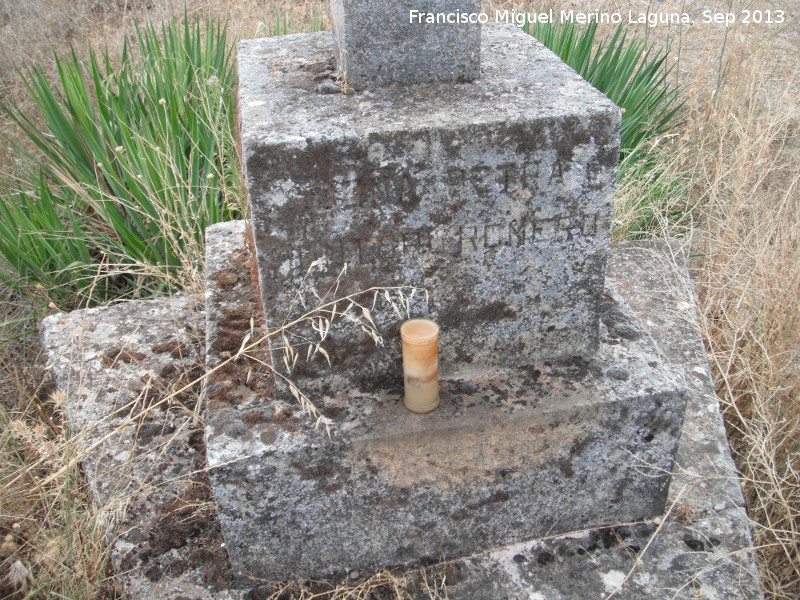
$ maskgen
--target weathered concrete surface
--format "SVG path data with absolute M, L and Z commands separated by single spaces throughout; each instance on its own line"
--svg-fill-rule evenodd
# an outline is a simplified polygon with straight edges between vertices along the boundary
M 270 418 L 278 403 L 274 398 L 274 380 L 270 367 L 269 346 L 267 342 L 248 352 L 241 352 L 248 341 L 255 342 L 265 334 L 263 313 L 260 308 L 258 291 L 252 280 L 255 275 L 252 266 L 252 251 L 245 243 L 245 221 L 238 222 L 215 225 L 207 229 L 206 277 L 207 283 L 205 296 L 206 316 L 206 367 L 209 373 L 204 394 L 206 436 L 215 446 L 221 442 L 215 433 L 247 439 L 268 435 Z M 234 460 L 241 460 L 246 455 L 238 455 Z
M 101 431 L 113 431 L 112 451 L 94 453 L 83 462 L 84 470 L 99 503 L 105 503 L 117 496 L 126 496 L 131 482 L 103 477 L 104 473 L 117 471 L 136 457 L 140 446 L 172 434 L 180 427 L 187 433 L 192 427 L 191 419 L 196 398 L 187 393 L 166 402 L 164 398 L 182 384 L 203 374 L 202 359 L 197 356 L 195 338 L 202 330 L 202 306 L 184 297 L 177 297 L 167 306 L 160 302 L 146 303 L 129 303 L 116 308 L 98 308 L 47 317 L 42 324 L 44 347 L 60 349 L 49 354 L 49 367 L 55 375 L 57 386 L 67 394 L 65 411 L 72 427 L 88 437 L 97 437 Z M 175 326 L 166 331 L 158 327 L 169 315 L 175 319 Z
M 671 246 L 663 242 L 615 244 L 607 275 L 610 283 L 643 319 L 648 334 L 657 344 L 660 356 L 674 375 L 680 378 L 681 385 L 692 392 L 692 401 L 687 403 L 686 418 L 694 426 L 683 432 L 677 455 L 669 501 L 673 503 L 677 491 L 688 485 L 692 493 L 684 498 L 691 504 L 693 514 L 706 514 L 732 507 L 744 507 L 744 502 L 735 468 L 724 433 L 724 427 L 696 314 L 696 305 L 684 257 L 677 242 Z
M 511 546 L 454 563 L 450 570 L 452 586 L 448 588 L 449 597 L 477 600 L 498 600 L 502 598 L 569 600 L 577 598 L 604 598 L 619 588 L 613 598 L 636 600 L 643 598 L 704 598 L 718 600 L 762 598 L 740 483 L 731 457 L 696 316 L 694 297 L 683 256 L 677 244 L 670 246 L 663 242 L 613 244 L 606 281 L 645 322 L 648 334 L 657 342 L 659 353 L 670 372 L 677 376 L 690 393 L 668 499 L 670 511 L 660 528 L 653 522 L 619 526 Z
M 56 386 L 65 396 L 65 415 L 83 455 L 82 465 L 95 503 L 105 511 L 110 540 L 114 543 L 112 562 L 132 597 L 156 600 L 184 597 L 224 600 L 235 597 L 222 589 L 230 584 L 230 570 L 207 477 L 202 428 L 196 404 L 200 385 L 180 391 L 205 373 L 203 304 L 198 299 L 180 295 L 159 300 L 132 302 L 47 317 L 42 323 L 42 338 Z
M 483 27 L 481 80 L 461 85 L 392 86 L 354 95 L 317 94 L 316 82 L 333 51 L 331 34 L 290 36 L 276 40 L 248 40 L 239 46 L 239 118 L 262 296 L 268 323 L 281 324 L 300 293 L 307 300 L 334 287 L 345 262 L 349 269 L 338 281 L 338 293 L 348 293 L 374 286 L 424 286 L 431 294 L 429 306 L 418 295 L 410 308 L 411 316 L 427 316 L 440 323 L 443 341 L 440 363 L 444 371 L 481 365 L 499 368 L 592 353 L 598 345 L 599 300 L 602 294 L 618 151 L 619 110 L 541 44 L 512 26 Z M 398 357 L 391 348 L 377 353 L 364 334 L 354 336 L 332 326 L 337 369 L 365 391 L 394 384 L 386 379 Z M 375 313 L 380 329 L 394 336 L 403 318 L 389 309 Z M 309 375 L 303 385 L 311 385 L 321 371 L 312 363 L 294 376 Z M 325 260 L 309 274 L 309 265 L 324 256 Z
M 695 319 L 691 292 L 683 263 L 663 244 L 644 243 L 612 245 L 608 282 L 645 321 L 664 361 L 689 391 L 686 416 L 676 456 L 677 465 L 668 501 L 676 504 L 617 597 L 666 599 L 701 597 L 714 599 L 761 598 L 743 503 Z M 138 370 L 169 373 L 171 364 L 181 374 L 203 352 L 203 319 L 194 302 L 182 296 L 51 316 L 43 322 L 43 338 L 59 391 L 67 392 L 70 427 L 91 446 L 116 429 L 109 416 L 116 405 L 127 403 L 121 375 Z M 656 527 L 650 522 L 520 544 L 445 565 L 448 598 L 500 600 L 515 598 L 556 600 L 607 596 L 613 584 L 625 578 Z M 210 545 L 219 526 L 214 513 L 183 528 L 184 544 L 154 532 L 166 530 L 165 514 L 183 523 L 189 515 L 177 505 L 164 507 L 158 498 L 136 497 L 127 516 L 115 515 L 131 522 L 119 529 L 115 565 L 125 570 L 129 596 L 136 599 L 215 598 L 242 598 L 246 590 L 213 588 L 208 581 L 223 581 L 210 572 L 224 564 L 212 550 L 220 551 L 221 539 Z M 140 459 L 126 463 L 131 471 L 120 471 L 121 461 L 106 469 L 95 469 L 92 457 L 86 466 L 95 498 L 101 499 L 113 486 L 128 495 L 150 476 L 156 477 L 148 492 L 158 490 L 158 482 L 172 482 L 177 498 L 202 464 L 203 452 L 176 449 L 166 455 L 159 435 L 147 442 L 148 431 L 134 453 Z M 171 352 L 153 353 L 155 334 L 158 344 L 191 331 L 185 339 L 191 362 Z M 135 361 L 118 360 L 111 369 L 104 364 L 105 351 L 115 352 L 121 340 L 132 357 L 143 355 Z M 97 456 L 115 455 L 120 438 L 112 436 L 97 447 Z M 173 434 L 177 445 L 182 438 L 180 423 Z M 133 489 L 119 485 L 133 477 Z M 154 554 L 147 549 L 152 542 L 157 546 Z
M 447 571 L 450 575 L 449 598 L 471 600 L 529 599 L 538 600 L 571 600 L 587 598 L 607 599 L 610 595 L 621 600 L 700 598 L 711 600 L 757 599 L 762 597 L 754 564 L 748 527 L 740 509 L 731 509 L 707 515 L 674 516 L 660 527 L 654 522 L 621 525 L 505 547 L 482 555 L 455 562 Z M 640 565 L 634 564 L 638 556 L 643 557 Z
M 338 61 L 342 78 L 355 89 L 372 88 L 392 83 L 407 84 L 423 84 L 433 82 L 470 82 L 480 77 L 480 23 L 420 23 L 410 11 L 430 13 L 480 13 L 481 0 L 430 0 L 424 3 L 413 0 L 331 0 L 331 14 Z
M 335 363 L 314 398 L 331 432 L 330 436 L 309 417 L 287 402 L 237 392 L 244 378 L 231 381 L 207 408 L 206 444 L 212 482 L 229 555 L 238 575 L 280 580 L 295 573 L 318 578 L 348 567 L 363 571 L 428 559 L 453 558 L 548 534 L 651 517 L 663 513 L 673 456 L 682 425 L 685 395 L 671 377 L 639 320 L 611 290 L 602 303 L 601 344 L 593 359 L 543 363 L 514 370 L 477 368 L 451 373 L 440 369 L 441 407 L 429 415 L 414 415 L 403 408 L 401 387 L 364 394 L 346 384 Z M 210 227 L 207 236 L 207 282 L 209 367 L 226 358 L 215 349 L 228 343 L 212 322 L 220 304 L 232 300 L 229 274 L 250 264 L 240 253 L 245 241 L 240 225 Z M 239 348 L 248 327 L 241 327 L 239 336 L 227 346 L 231 355 Z M 237 293 L 252 297 L 245 289 L 248 277 L 238 277 Z M 396 337 L 387 339 L 386 345 L 401 345 Z

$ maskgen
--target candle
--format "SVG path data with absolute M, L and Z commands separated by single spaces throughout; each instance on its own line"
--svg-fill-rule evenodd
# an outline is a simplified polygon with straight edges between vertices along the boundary
M 438 348 L 439 326 L 434 322 L 427 319 L 413 319 L 405 322 L 401 327 L 400 332 L 402 342 L 404 381 L 405 386 L 404 404 L 407 409 L 416 413 L 425 413 L 430 412 L 437 408 L 440 402 L 438 386 Z

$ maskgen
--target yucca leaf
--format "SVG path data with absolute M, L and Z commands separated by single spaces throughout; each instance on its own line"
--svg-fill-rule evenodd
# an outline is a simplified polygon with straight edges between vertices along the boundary
M 621 160 L 625 160 L 628 155 L 636 151 L 639 156 L 644 150 L 643 143 L 664 134 L 677 124 L 676 119 L 682 105 L 679 90 L 667 83 L 670 69 L 666 68 L 666 52 L 647 46 L 639 39 L 635 37 L 629 39 L 623 27 L 619 25 L 610 37 L 595 46 L 597 22 L 577 31 L 572 23 L 554 24 L 537 22 L 533 24 L 527 23 L 524 28 L 624 110 L 620 129 L 621 141 Z

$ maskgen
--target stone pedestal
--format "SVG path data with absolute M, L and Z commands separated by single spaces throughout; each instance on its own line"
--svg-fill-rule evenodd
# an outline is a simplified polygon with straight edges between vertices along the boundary
M 240 574 L 237 588 L 225 588 L 229 570 L 224 550 L 239 543 L 229 535 L 224 540 L 204 479 L 222 467 L 207 470 L 201 432 L 196 430 L 192 393 L 150 410 L 133 427 L 124 425 L 143 407 L 130 401 L 178 388 L 200 376 L 196 362 L 202 355 L 203 312 L 196 298 L 180 295 L 52 315 L 42 322 L 42 339 L 57 388 L 66 398 L 65 415 L 78 443 L 87 448 L 83 463 L 89 488 L 101 511 L 107 499 L 118 512 L 127 499 L 124 527 L 109 523 L 109 535 L 116 541 L 111 560 L 127 596 L 137 600 L 173 600 L 181 596 L 207 600 L 239 600 L 261 582 Z M 668 511 L 660 525 L 653 521 L 621 524 L 509 545 L 423 570 L 416 564 L 402 574 L 409 594 L 425 587 L 420 578 L 444 583 L 441 596 L 479 600 L 534 598 L 558 600 L 609 596 L 626 600 L 652 599 L 669 600 L 686 593 L 712 598 L 762 599 L 744 502 L 728 444 L 700 334 L 686 266 L 675 246 L 660 241 L 611 245 L 607 281 L 611 290 L 643 320 L 667 371 L 677 377 L 689 396 L 667 500 Z M 210 266 L 221 292 L 206 303 L 217 327 L 210 333 L 219 354 L 235 353 L 250 332 L 250 315 L 254 316 L 255 335 L 259 334 L 258 304 L 253 296 L 242 222 L 212 228 L 213 248 L 221 249 Z M 231 371 L 213 373 L 206 402 L 229 403 L 212 427 L 226 427 L 230 444 L 261 436 L 271 421 L 291 430 L 297 408 L 270 399 L 262 355 L 255 352 L 231 364 Z M 251 597 L 274 595 L 275 587 L 260 587 Z M 358 583 L 375 584 L 369 573 L 362 571 Z M 447 535 L 458 533 L 465 521 L 455 521 Z M 469 510 L 490 512 L 500 501 Z M 258 475 L 256 466 L 239 485 Z M 374 592 L 393 589 L 386 577 L 383 586 Z M 337 587 L 342 581 L 333 579 L 325 590 Z M 319 546 L 309 538 L 307 551 Z M 239 514 L 248 517 L 244 503 Z
M 663 513 L 673 459 L 684 414 L 685 397 L 641 323 L 612 287 L 603 295 L 598 309 L 602 316 L 599 349 L 593 358 L 534 364 L 507 370 L 479 368 L 441 376 L 441 407 L 427 415 L 412 414 L 402 407 L 402 386 L 363 394 L 336 375 L 335 365 L 320 393 L 312 396 L 330 426 L 330 436 L 294 403 L 253 393 L 254 371 L 246 364 L 227 367 L 210 378 L 206 422 L 207 456 L 221 523 L 234 570 L 239 576 L 278 579 L 295 576 L 320 577 L 349 569 L 365 571 L 423 560 L 438 561 L 560 532 L 644 519 Z M 226 225 L 211 227 L 207 241 L 208 367 L 214 366 L 237 353 L 255 305 L 247 273 L 249 262 L 242 254 L 245 230 Z M 239 335 L 230 328 L 230 319 L 239 314 Z
M 262 301 L 270 328 L 286 321 L 293 307 L 301 311 L 298 292 L 309 302 L 333 288 L 341 295 L 376 286 L 411 286 L 429 290 L 429 304 L 418 293 L 408 313 L 437 320 L 442 332 L 440 362 L 443 373 L 481 366 L 501 368 L 594 353 L 598 345 L 599 302 L 603 289 L 618 152 L 619 109 L 531 37 L 512 26 L 483 28 L 481 79 L 473 83 L 387 86 L 352 95 L 317 93 L 317 81 L 324 76 L 335 52 L 331 33 L 242 42 L 239 49 L 240 127 Z M 372 390 L 393 371 L 399 355 L 390 349 L 376 349 L 368 336 L 342 332 L 334 326 L 330 333 L 337 371 L 360 390 Z M 387 305 L 379 305 L 374 317 L 381 332 L 394 336 L 406 314 L 398 315 Z M 322 372 L 310 365 L 304 385 L 314 385 Z M 309 274 L 309 266 L 320 258 L 320 266 Z
M 272 337 L 271 356 L 238 358 L 281 365 L 299 359 L 288 386 L 252 393 L 251 367 L 229 364 L 209 379 L 206 425 L 208 461 L 227 548 L 237 575 L 269 579 L 326 574 L 453 558 L 554 533 L 648 518 L 664 512 L 670 470 L 684 414 L 685 395 L 671 378 L 641 322 L 613 290 L 604 289 L 618 146 L 619 109 L 537 42 L 514 27 L 487 27 L 482 35 L 480 79 L 471 83 L 396 84 L 351 95 L 318 93 L 317 83 L 329 76 L 335 50 L 330 33 L 248 41 L 240 45 L 240 127 L 252 222 L 250 232 L 260 293 L 244 286 L 251 278 L 239 273 L 237 297 L 228 284 L 241 246 L 210 229 L 207 251 L 207 366 L 213 368 L 240 351 L 232 329 L 250 324 L 248 312 L 235 302 L 258 295 L 264 315 L 263 331 L 273 331 L 337 297 L 349 299 Z M 428 317 L 440 324 L 440 408 L 430 415 L 414 415 L 403 409 L 399 325 L 408 317 Z M 351 306 L 384 337 L 380 346 L 341 312 Z M 299 409 L 289 391 L 306 394 L 317 404 L 326 428 Z M 317 350 L 318 361 L 303 362 Z

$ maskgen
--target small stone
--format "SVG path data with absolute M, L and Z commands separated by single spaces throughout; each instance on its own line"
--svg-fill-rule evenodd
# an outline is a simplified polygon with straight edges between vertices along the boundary
M 238 410 L 231 408 L 223 408 L 215 413 L 212 418 L 208 420 L 208 424 L 217 435 L 224 435 L 233 438 L 239 437 L 245 433 L 246 428 Z
M 457 389 L 459 393 L 465 394 L 469 395 L 474 394 L 478 391 L 478 387 L 475 383 L 469 382 L 463 382 L 459 381 L 457 385 Z
M 329 79 L 320 83 L 317 87 L 317 91 L 321 94 L 336 94 L 341 92 L 341 87 Z
M 148 444 L 155 437 L 164 434 L 164 424 L 156 422 L 146 422 L 141 425 L 138 430 L 138 436 L 137 440 L 139 444 L 144 445 Z
M 354 570 L 349 573 L 350 580 L 357 580 L 360 576 L 360 575 L 359 571 Z
M 621 324 L 617 324 L 614 328 L 613 333 L 618 337 L 628 340 L 633 341 L 638 340 L 641 335 L 635 328 L 628 325 Z
M 624 381 L 628 380 L 630 376 L 630 372 L 625 369 L 619 368 L 611 368 L 606 371 L 606 374 L 609 378 L 617 380 Z

